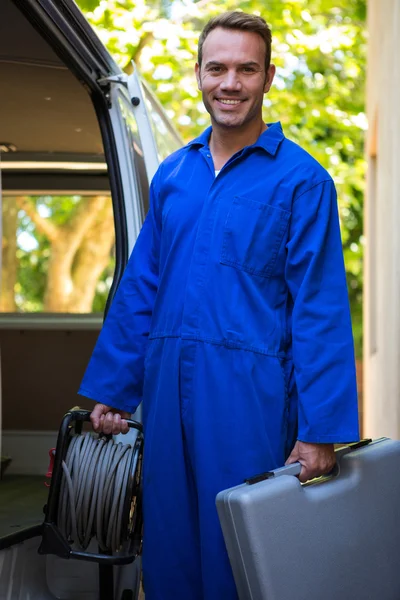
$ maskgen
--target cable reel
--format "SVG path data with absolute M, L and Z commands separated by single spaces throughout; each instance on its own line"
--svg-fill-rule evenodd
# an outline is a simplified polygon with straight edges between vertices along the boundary
M 58 528 L 70 545 L 85 551 L 94 536 L 102 552 L 114 554 L 120 551 L 134 529 L 136 515 L 138 475 L 137 468 L 138 454 L 130 444 L 115 443 L 113 439 L 88 433 L 84 434 L 74 434 L 71 438 L 66 458 L 62 462 L 63 476 L 61 486 L 57 518 Z
M 90 421 L 90 410 L 70 410 L 64 417 L 60 427 L 48 500 L 45 510 L 42 540 L 39 550 L 40 554 L 55 554 L 61 557 L 99 562 L 100 580 L 104 582 L 100 587 L 101 598 L 112 600 L 112 566 L 132 563 L 140 553 L 142 538 L 142 509 L 141 476 L 143 445 L 142 424 L 132 420 L 127 420 L 129 427 L 137 430 L 136 440 L 132 443 L 115 442 L 112 436 L 82 431 L 84 422 Z M 89 545 L 95 538 L 100 552 L 88 552 Z

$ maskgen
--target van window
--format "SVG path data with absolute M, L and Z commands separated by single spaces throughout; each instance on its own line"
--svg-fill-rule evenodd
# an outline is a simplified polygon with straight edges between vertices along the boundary
M 149 207 L 149 184 L 147 176 L 143 150 L 141 142 L 137 123 L 135 118 L 131 111 L 131 107 L 127 105 L 127 101 L 124 96 L 118 94 L 118 102 L 130 144 L 131 160 L 134 164 L 136 175 L 136 183 L 138 190 L 138 195 L 141 199 L 143 212 L 142 219 L 143 221 Z
M 111 197 L 107 192 L 85 195 L 77 193 L 45 194 L 36 195 L 28 191 L 14 195 L 4 190 L 2 206 L 2 281 L 0 297 L 0 310 L 4 313 L 103 313 L 107 298 L 112 282 L 115 263 L 114 252 L 115 233 Z
M 156 140 L 157 148 L 160 161 L 164 160 L 168 156 L 173 152 L 181 147 L 182 143 L 178 135 L 171 126 L 166 117 L 161 106 L 156 99 L 155 99 L 146 86 L 143 86 L 144 90 L 144 96 L 146 104 L 150 117 L 151 126 Z

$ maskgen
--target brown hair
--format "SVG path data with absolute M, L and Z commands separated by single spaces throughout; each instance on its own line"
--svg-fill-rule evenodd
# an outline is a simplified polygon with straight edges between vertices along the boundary
M 265 20 L 262 17 L 238 11 L 228 11 L 213 18 L 206 24 L 200 36 L 198 46 L 198 63 L 201 68 L 203 53 L 203 44 L 209 33 L 218 27 L 234 30 L 250 31 L 258 34 L 264 41 L 266 46 L 265 67 L 267 72 L 270 65 L 271 57 L 271 31 Z

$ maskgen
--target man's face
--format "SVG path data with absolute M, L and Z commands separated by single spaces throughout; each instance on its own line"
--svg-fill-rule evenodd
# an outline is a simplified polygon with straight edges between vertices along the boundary
M 197 63 L 195 70 L 199 88 L 202 92 L 204 105 L 211 116 L 213 124 L 226 128 L 237 127 L 242 127 L 249 123 L 262 118 L 262 104 L 264 94 L 269 91 L 275 72 L 275 68 L 272 64 L 266 74 L 265 67 L 265 44 L 263 40 L 257 33 L 237 30 L 231 30 L 218 27 L 209 33 L 203 45 L 203 54 L 201 70 Z

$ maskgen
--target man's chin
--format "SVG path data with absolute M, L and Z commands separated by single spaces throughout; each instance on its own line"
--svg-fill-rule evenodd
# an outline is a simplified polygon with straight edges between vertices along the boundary
M 214 124 L 222 128 L 226 128 L 228 129 L 241 127 L 245 122 L 245 118 L 236 116 L 235 117 L 225 116 L 222 117 L 218 115 L 213 115 L 212 120 Z

